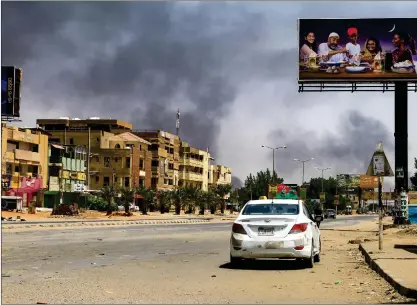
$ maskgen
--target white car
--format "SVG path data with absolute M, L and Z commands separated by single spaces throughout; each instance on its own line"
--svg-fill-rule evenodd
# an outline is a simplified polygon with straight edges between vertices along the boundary
M 266 200 L 251 200 L 244 206 L 235 222 L 233 223 L 230 241 L 230 260 L 233 265 L 239 263 L 244 259 L 276 258 L 283 259 L 294 258 L 303 262 L 305 267 L 312 268 L 315 262 L 320 262 L 321 242 L 320 231 L 313 217 L 302 200 L 286 199 L 268 199 Z M 318 216 L 317 221 L 321 221 L 323 216 Z

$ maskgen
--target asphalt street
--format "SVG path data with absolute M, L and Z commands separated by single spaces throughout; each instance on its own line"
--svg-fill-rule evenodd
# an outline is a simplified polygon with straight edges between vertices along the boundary
M 374 303 L 385 299 L 382 286 L 379 280 L 363 263 L 355 247 L 346 244 L 351 232 L 322 231 L 323 241 L 323 251 L 322 262 L 314 267 L 314 271 L 302 269 L 292 261 L 262 261 L 252 262 L 237 270 L 228 265 L 228 254 L 231 223 L 220 222 L 207 224 L 141 225 L 136 226 L 19 231 L 2 233 L 2 303 L 21 303 L 32 304 L 37 302 L 54 303 L 216 303 Z M 374 216 L 353 216 L 348 218 L 323 221 L 321 228 L 335 228 L 354 224 L 376 218 Z M 351 292 L 352 287 L 346 281 L 354 283 L 359 280 L 369 285 L 375 281 L 380 289 L 365 296 Z

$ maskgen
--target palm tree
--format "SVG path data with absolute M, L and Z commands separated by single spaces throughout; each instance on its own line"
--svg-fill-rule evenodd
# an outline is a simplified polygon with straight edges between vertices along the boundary
M 157 192 L 157 196 L 159 205 L 159 207 L 161 214 L 164 214 L 169 208 L 171 204 L 171 191 L 163 190 L 161 190 Z
M 205 209 L 209 208 L 211 212 L 211 214 L 214 214 L 216 210 L 219 200 L 219 199 L 218 195 L 213 192 L 212 190 L 207 190 L 209 191 L 200 191 L 199 194 L 198 198 L 197 205 L 200 209 L 199 213 L 200 215 L 204 215 Z
M 107 202 L 107 216 L 111 215 L 113 211 L 113 205 L 114 199 L 117 195 L 117 192 L 115 188 L 111 185 L 112 186 L 106 186 L 102 188 L 99 194 L 99 196 Z
M 140 195 L 143 197 L 143 201 L 144 201 L 142 208 L 141 206 L 142 213 L 143 215 L 147 215 L 147 212 L 148 204 L 154 202 L 155 192 L 153 189 L 144 187 L 145 186 L 141 186 L 135 190 L 136 194 Z
M 192 186 L 187 186 L 183 188 L 183 208 L 188 210 L 187 213 L 191 214 L 195 210 L 195 206 L 198 199 L 198 194 L 199 190 L 196 188 Z
M 120 189 L 121 198 L 120 199 L 125 209 L 125 212 L 126 216 L 131 216 L 132 214 L 130 211 L 130 207 L 134 199 L 135 191 L 135 190 L 129 187 L 125 187 Z
M 230 184 L 219 184 L 215 186 L 213 190 L 221 199 L 221 206 L 220 204 L 221 213 L 224 214 L 225 207 L 226 205 L 226 201 L 225 196 L 229 194 L 230 193 L 232 189 L 232 185 Z
M 180 215 L 182 202 L 185 198 L 185 193 L 183 188 L 177 187 L 171 191 L 170 192 L 171 199 L 175 206 L 175 213 L 176 215 Z

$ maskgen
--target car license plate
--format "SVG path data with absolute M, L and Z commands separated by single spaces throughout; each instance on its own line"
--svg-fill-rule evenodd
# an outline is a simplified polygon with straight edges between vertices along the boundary
M 258 231 L 258 235 L 261 236 L 270 236 L 274 235 L 274 229 L 272 228 L 259 228 Z

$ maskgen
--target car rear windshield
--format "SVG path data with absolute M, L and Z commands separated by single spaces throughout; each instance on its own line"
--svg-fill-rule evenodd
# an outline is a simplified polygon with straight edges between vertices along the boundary
M 270 203 L 266 204 L 247 204 L 242 212 L 242 215 L 298 215 L 299 213 L 299 206 L 296 204 L 277 204 Z

